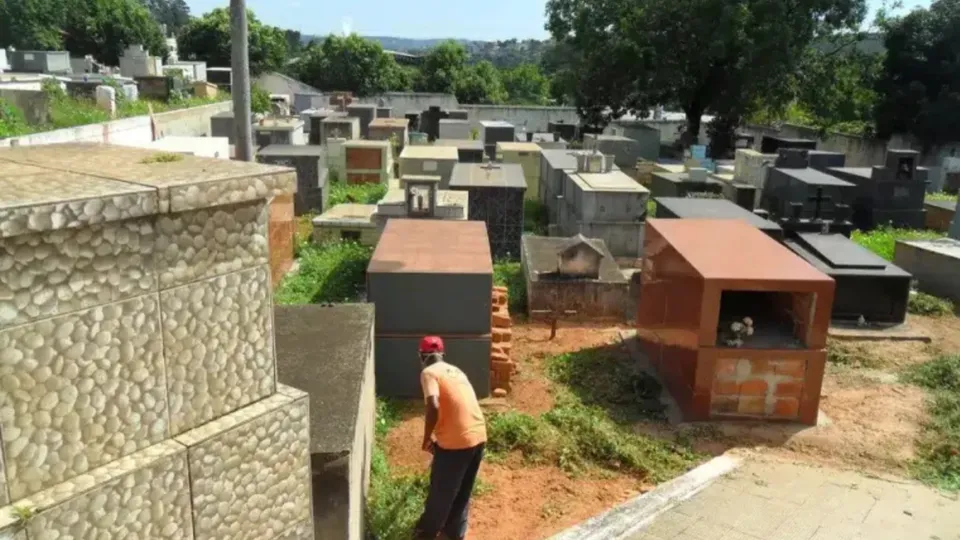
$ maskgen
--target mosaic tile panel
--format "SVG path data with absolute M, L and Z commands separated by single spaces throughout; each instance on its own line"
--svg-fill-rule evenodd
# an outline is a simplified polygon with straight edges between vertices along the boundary
M 161 289 L 166 289 L 202 279 L 255 267 L 266 263 L 268 259 L 267 228 L 268 209 L 265 201 L 259 201 L 157 216 L 157 269 Z
M 166 540 L 193 540 L 193 530 L 186 449 L 172 441 L 168 441 L 109 464 L 81 477 L 64 483 L 20 503 L 25 506 L 39 510 L 27 525 L 30 540 L 97 540 L 135 538 Z
M 196 540 L 257 540 L 280 537 L 294 526 L 310 520 L 311 511 L 308 401 L 306 395 L 294 399 L 281 394 L 275 395 L 178 437 L 177 441 L 189 447 L 189 460 Z
M 167 438 L 169 434 L 160 338 L 160 315 L 155 295 L 139 297 L 0 331 L 0 422 L 3 426 L 4 449 L 10 498 L 15 501 Z
M 143 218 L 76 229 L 64 229 L 0 239 L 0 328 L 16 325 L 130 298 L 157 289 L 152 256 L 155 233 L 149 218 Z
M 172 434 L 178 434 L 224 415 L 272 394 L 275 389 L 275 372 L 272 321 L 272 302 L 267 266 L 221 276 L 160 292 L 163 327 L 163 343 Z

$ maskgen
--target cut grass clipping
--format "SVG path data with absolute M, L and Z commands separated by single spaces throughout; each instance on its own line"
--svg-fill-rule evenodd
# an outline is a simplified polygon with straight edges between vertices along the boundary
M 900 229 L 885 226 L 868 232 L 854 231 L 851 237 L 854 241 L 888 261 L 893 261 L 896 240 L 928 240 L 941 238 L 945 235 L 939 232 L 922 230 Z
M 908 312 L 912 314 L 936 317 L 951 316 L 954 312 L 955 306 L 951 301 L 921 292 L 912 292 L 908 300 Z
M 555 408 L 537 417 L 513 411 L 488 417 L 488 449 L 493 459 L 501 458 L 511 452 L 520 452 L 526 460 L 536 463 L 550 463 L 573 475 L 596 470 L 618 471 L 647 482 L 659 482 L 675 477 L 687 470 L 700 458 L 685 445 L 636 433 L 630 428 L 632 420 L 659 415 L 659 408 L 650 407 L 649 396 L 660 394 L 654 381 L 630 370 L 629 363 L 610 347 L 557 356 L 549 361 L 550 377 L 558 384 Z
M 363 297 L 365 282 L 365 272 L 372 254 L 372 248 L 349 242 L 338 242 L 320 246 L 310 245 L 303 246 L 300 251 L 300 266 L 298 271 L 284 278 L 277 290 L 275 296 L 276 303 L 283 305 L 321 303 L 331 303 L 357 301 Z
M 943 489 L 960 491 L 960 355 L 940 356 L 932 361 L 910 367 L 903 375 L 903 379 L 927 389 L 932 392 L 927 405 L 930 419 L 924 426 L 917 447 L 917 455 L 914 465 L 916 476 L 921 480 Z

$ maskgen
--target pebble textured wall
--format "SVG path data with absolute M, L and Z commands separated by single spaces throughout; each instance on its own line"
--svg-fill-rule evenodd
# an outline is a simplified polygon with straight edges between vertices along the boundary
M 273 196 L 290 197 L 296 185 L 293 170 L 242 162 L 185 157 L 172 161 L 156 159 L 156 151 L 98 145 L 71 144 L 0 149 L 0 540 L 89 540 L 312 539 L 307 395 L 276 383 L 267 209 Z M 33 516 L 18 522 L 14 508 L 31 509 Z
M 310 475 L 308 404 L 305 392 L 298 397 L 292 398 L 280 393 L 181 436 L 177 440 L 190 447 L 189 456 L 197 540 L 253 540 L 274 538 L 283 534 L 291 524 L 310 519 L 310 486 L 303 481 Z
M 156 278 L 151 258 L 155 236 L 151 220 L 144 218 L 77 229 L 63 229 L 13 237 L 0 241 L 0 328 L 70 312 L 147 293 L 156 288 Z
M 257 266 L 266 263 L 268 255 L 267 236 L 267 206 L 263 201 L 254 202 L 159 216 L 157 220 L 158 234 L 156 246 L 160 288 L 167 288 L 214 276 Z
M 10 494 L 14 501 L 169 437 L 160 340 L 160 316 L 155 295 L 139 297 L 0 331 L 0 420 L 4 427 L 4 450 Z
M 272 302 L 267 266 L 221 276 L 161 292 L 161 309 L 163 313 L 163 337 L 172 433 L 178 434 L 272 394 L 275 390 L 275 368 L 273 355 Z

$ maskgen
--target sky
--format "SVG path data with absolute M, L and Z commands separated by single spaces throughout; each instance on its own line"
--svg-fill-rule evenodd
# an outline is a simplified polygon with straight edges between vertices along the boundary
M 271 25 L 297 30 L 304 34 L 323 35 L 348 31 L 364 35 L 387 36 L 425 39 L 450 37 L 478 40 L 528 39 L 544 39 L 549 36 L 544 29 L 546 0 L 247 0 L 247 6 L 256 13 L 258 18 Z M 230 0 L 186 0 L 193 15 L 200 15 L 216 7 L 227 7 Z M 928 6 L 931 0 L 903 0 L 904 9 L 919 5 Z M 873 10 L 883 4 L 883 0 L 867 0 Z

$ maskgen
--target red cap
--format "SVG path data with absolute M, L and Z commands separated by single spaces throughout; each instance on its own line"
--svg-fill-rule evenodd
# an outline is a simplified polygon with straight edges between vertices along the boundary
M 444 344 L 442 338 L 435 336 L 426 336 L 421 340 L 419 350 L 420 353 L 444 353 Z

